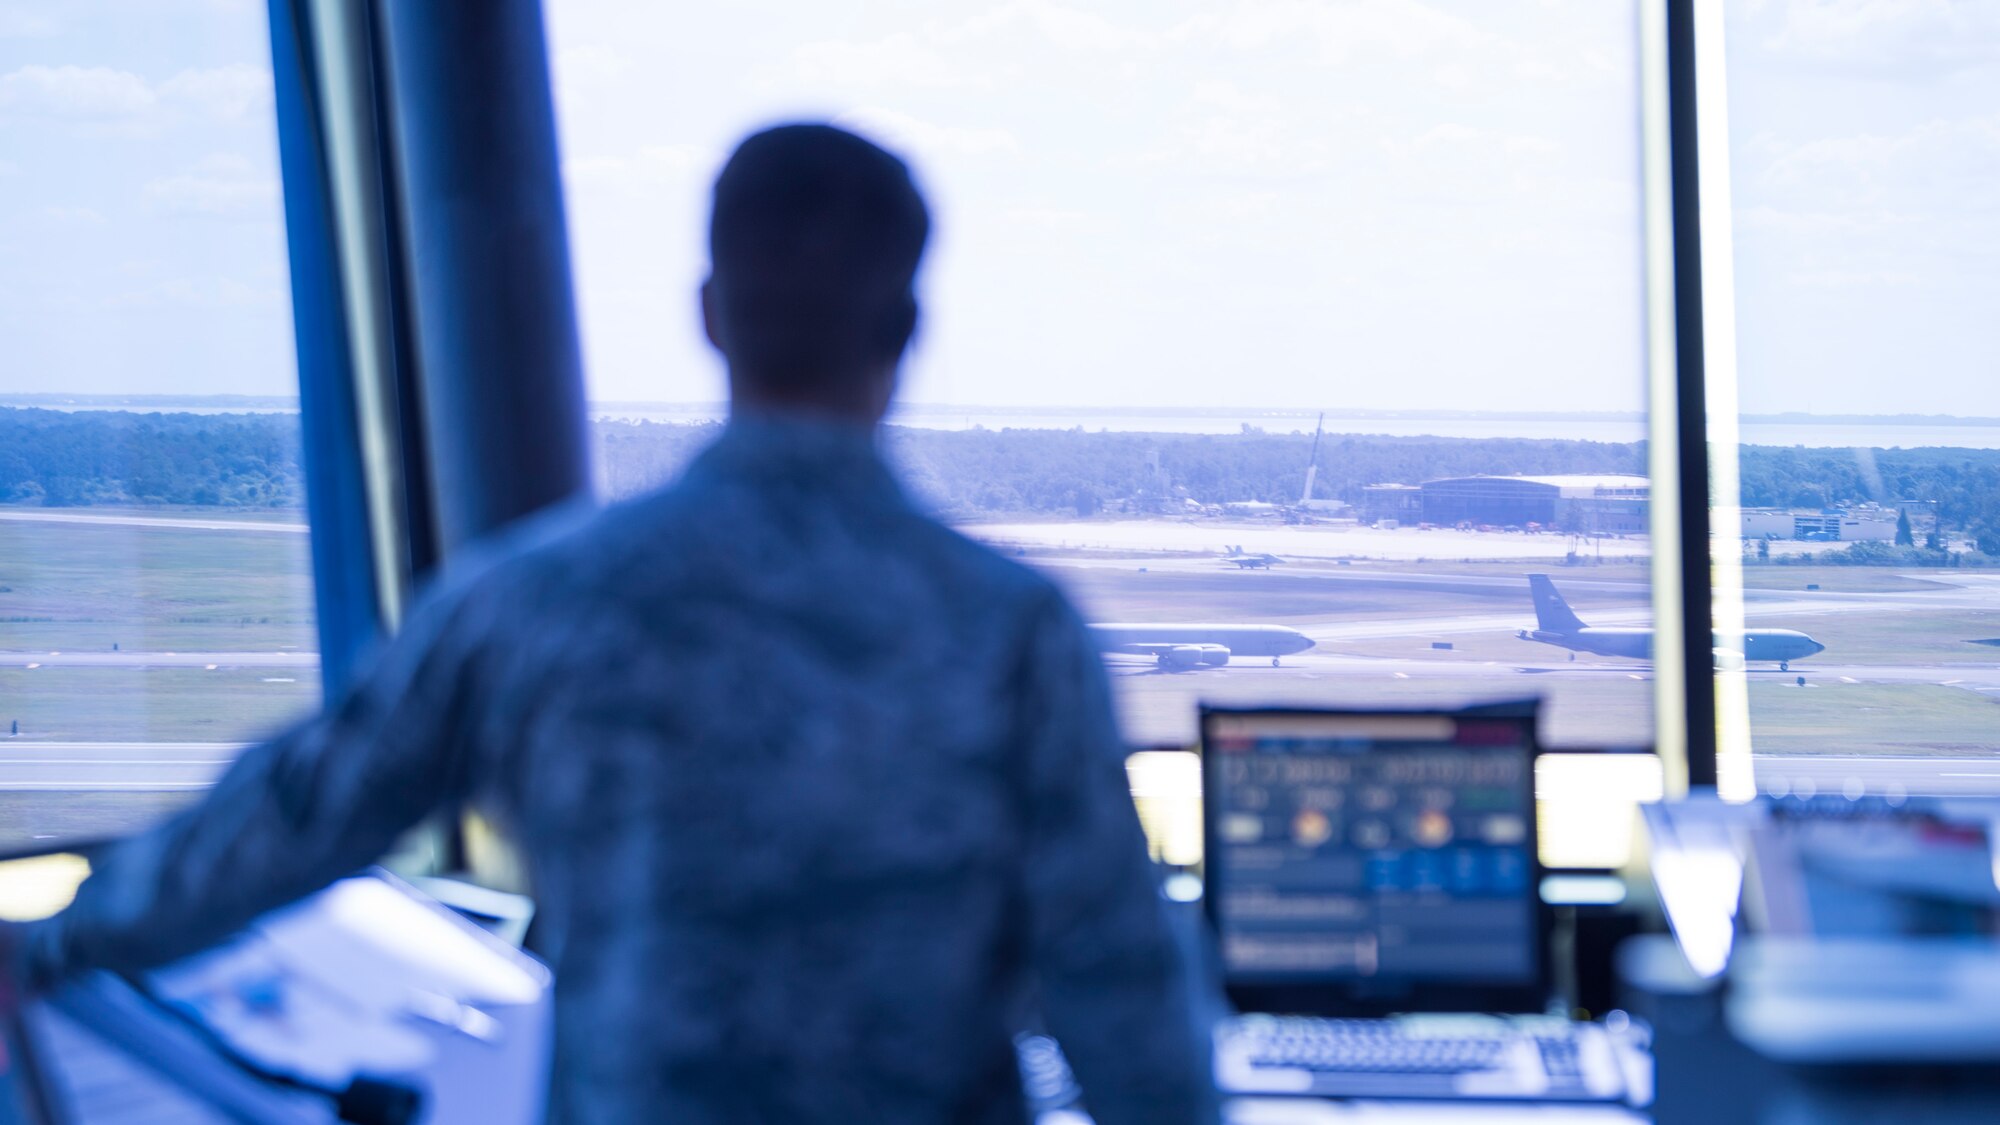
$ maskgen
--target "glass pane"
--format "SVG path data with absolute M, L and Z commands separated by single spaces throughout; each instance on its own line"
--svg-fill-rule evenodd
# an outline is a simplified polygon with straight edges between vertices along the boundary
M 678 8 L 557 0 L 548 5 L 602 485 L 616 496 L 661 484 L 713 431 L 723 380 L 696 318 L 708 184 L 735 140 L 762 123 L 820 117 L 857 128 L 909 156 L 933 199 L 937 236 L 924 280 L 925 318 L 888 444 L 916 494 L 965 531 L 1042 568 L 1066 588 L 1103 632 L 1129 738 L 1142 747 L 1191 742 L 1197 701 L 1413 705 L 1548 695 L 1552 740 L 1566 746 L 1649 744 L 1652 702 L 1642 365 L 1635 9 L 1632 4 L 1527 0 L 1408 4 L 811 4 L 799 0 Z M 1547 573 L 1574 613 L 1531 600 L 1529 575 Z
M 2000 789 L 2000 708 L 2000 379 L 2000 212 L 1993 186 L 2000 178 L 2000 12 L 1981 5 L 1730 5 L 1726 6 L 1742 435 L 1741 455 L 1747 625 L 1802 632 L 1825 649 L 1793 664 L 1749 661 L 1749 704 L 1760 779 L 1772 790 Z
M 128 831 L 186 800 L 249 741 L 317 703 L 319 681 L 303 512 L 294 365 L 277 174 L 268 42 L 260 7 L 196 3 L 126 4 L 17 5 L 0 18 L 0 328 L 9 358 L 0 367 L 0 848 L 49 838 Z

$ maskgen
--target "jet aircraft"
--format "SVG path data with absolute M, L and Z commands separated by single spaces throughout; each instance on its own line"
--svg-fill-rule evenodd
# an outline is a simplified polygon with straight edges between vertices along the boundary
M 1101 652 L 1155 657 L 1161 668 L 1175 671 L 1228 664 L 1233 657 L 1268 657 L 1274 667 L 1279 665 L 1281 657 L 1311 649 L 1316 642 L 1293 628 L 1273 625 L 1211 624 L 1143 624 L 1111 623 L 1088 626 Z
M 1277 556 L 1267 553 L 1248 553 L 1240 546 L 1228 547 L 1223 561 L 1234 565 L 1241 569 L 1270 569 L 1273 565 L 1285 561 Z
M 1530 574 L 1529 580 L 1539 627 L 1518 632 L 1519 638 L 1555 645 L 1576 652 L 1644 660 L 1652 659 L 1652 627 L 1588 626 L 1577 616 L 1546 574 Z M 1735 647 L 1720 633 L 1713 634 L 1714 657 L 1719 668 L 1739 668 L 1747 661 L 1776 661 L 1781 670 L 1789 671 L 1789 662 L 1821 653 L 1826 647 L 1801 631 L 1785 629 L 1746 629 Z

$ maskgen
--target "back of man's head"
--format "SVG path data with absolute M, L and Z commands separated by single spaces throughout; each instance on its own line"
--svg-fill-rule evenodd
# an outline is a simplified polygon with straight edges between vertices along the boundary
M 847 385 L 893 367 L 915 328 L 914 276 L 930 229 L 926 206 L 903 162 L 865 139 L 828 125 L 796 124 L 761 131 L 741 143 L 716 180 L 710 231 L 712 270 L 707 292 L 711 333 L 739 383 L 785 396 L 838 398 L 856 388 Z

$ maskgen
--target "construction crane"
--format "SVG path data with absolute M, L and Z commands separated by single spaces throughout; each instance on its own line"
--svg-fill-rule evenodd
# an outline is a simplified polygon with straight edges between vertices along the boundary
M 1322 412 L 1319 416 L 1305 480 L 1304 488 L 1299 505 L 1300 510 L 1307 509 L 1312 499 L 1317 470 L 1317 457 L 1323 431 L 1324 413 Z

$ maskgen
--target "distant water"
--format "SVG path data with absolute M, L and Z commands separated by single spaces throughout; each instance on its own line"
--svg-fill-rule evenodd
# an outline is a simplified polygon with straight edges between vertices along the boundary
M 893 424 L 938 430 L 1001 429 L 1007 428 L 1211 434 L 1234 434 L 1249 426 L 1271 433 L 1313 433 L 1316 413 L 1253 411 L 1226 413 L 1057 412 L 958 410 L 918 407 L 900 411 L 890 419 Z M 1576 416 L 1484 418 L 1346 417 L 1328 414 L 1325 423 L 1327 433 L 1411 437 L 1557 439 L 1623 443 L 1646 439 L 1644 422 L 1628 418 Z M 1745 422 L 1739 426 L 1744 444 L 1771 446 L 1908 448 L 1938 446 L 2000 450 L 2000 425 L 1885 423 L 1816 423 L 1788 420 L 1784 422 Z M 692 423 L 718 420 L 724 415 L 720 407 L 695 405 L 661 406 L 594 406 L 593 417 L 619 420 Z
M 917 404 L 897 411 L 891 423 L 935 430 L 1001 429 L 1005 428 L 1233 435 L 1248 426 L 1272 433 L 1312 433 L 1318 414 L 1313 411 L 1249 410 L 1231 412 L 947 407 Z M 1373 415 L 1345 416 L 1329 413 L 1325 422 L 1327 433 L 1408 437 L 1565 439 L 1601 442 L 1634 442 L 1646 437 L 1642 421 L 1616 416 L 1480 417 L 1440 418 Z M 1810 421 L 1788 418 L 1782 421 L 1741 423 L 1742 440 L 1747 445 L 1831 448 L 1946 447 L 2000 449 L 2000 424 L 1966 420 L 1948 423 Z M 118 410 L 204 414 L 296 412 L 296 405 L 274 400 L 234 403 L 194 398 L 184 404 L 155 399 L 130 401 L 82 399 L 57 403 L 0 396 L 0 405 L 72 411 Z M 721 404 L 596 403 L 589 410 L 593 419 L 690 423 L 718 421 L 725 415 Z

